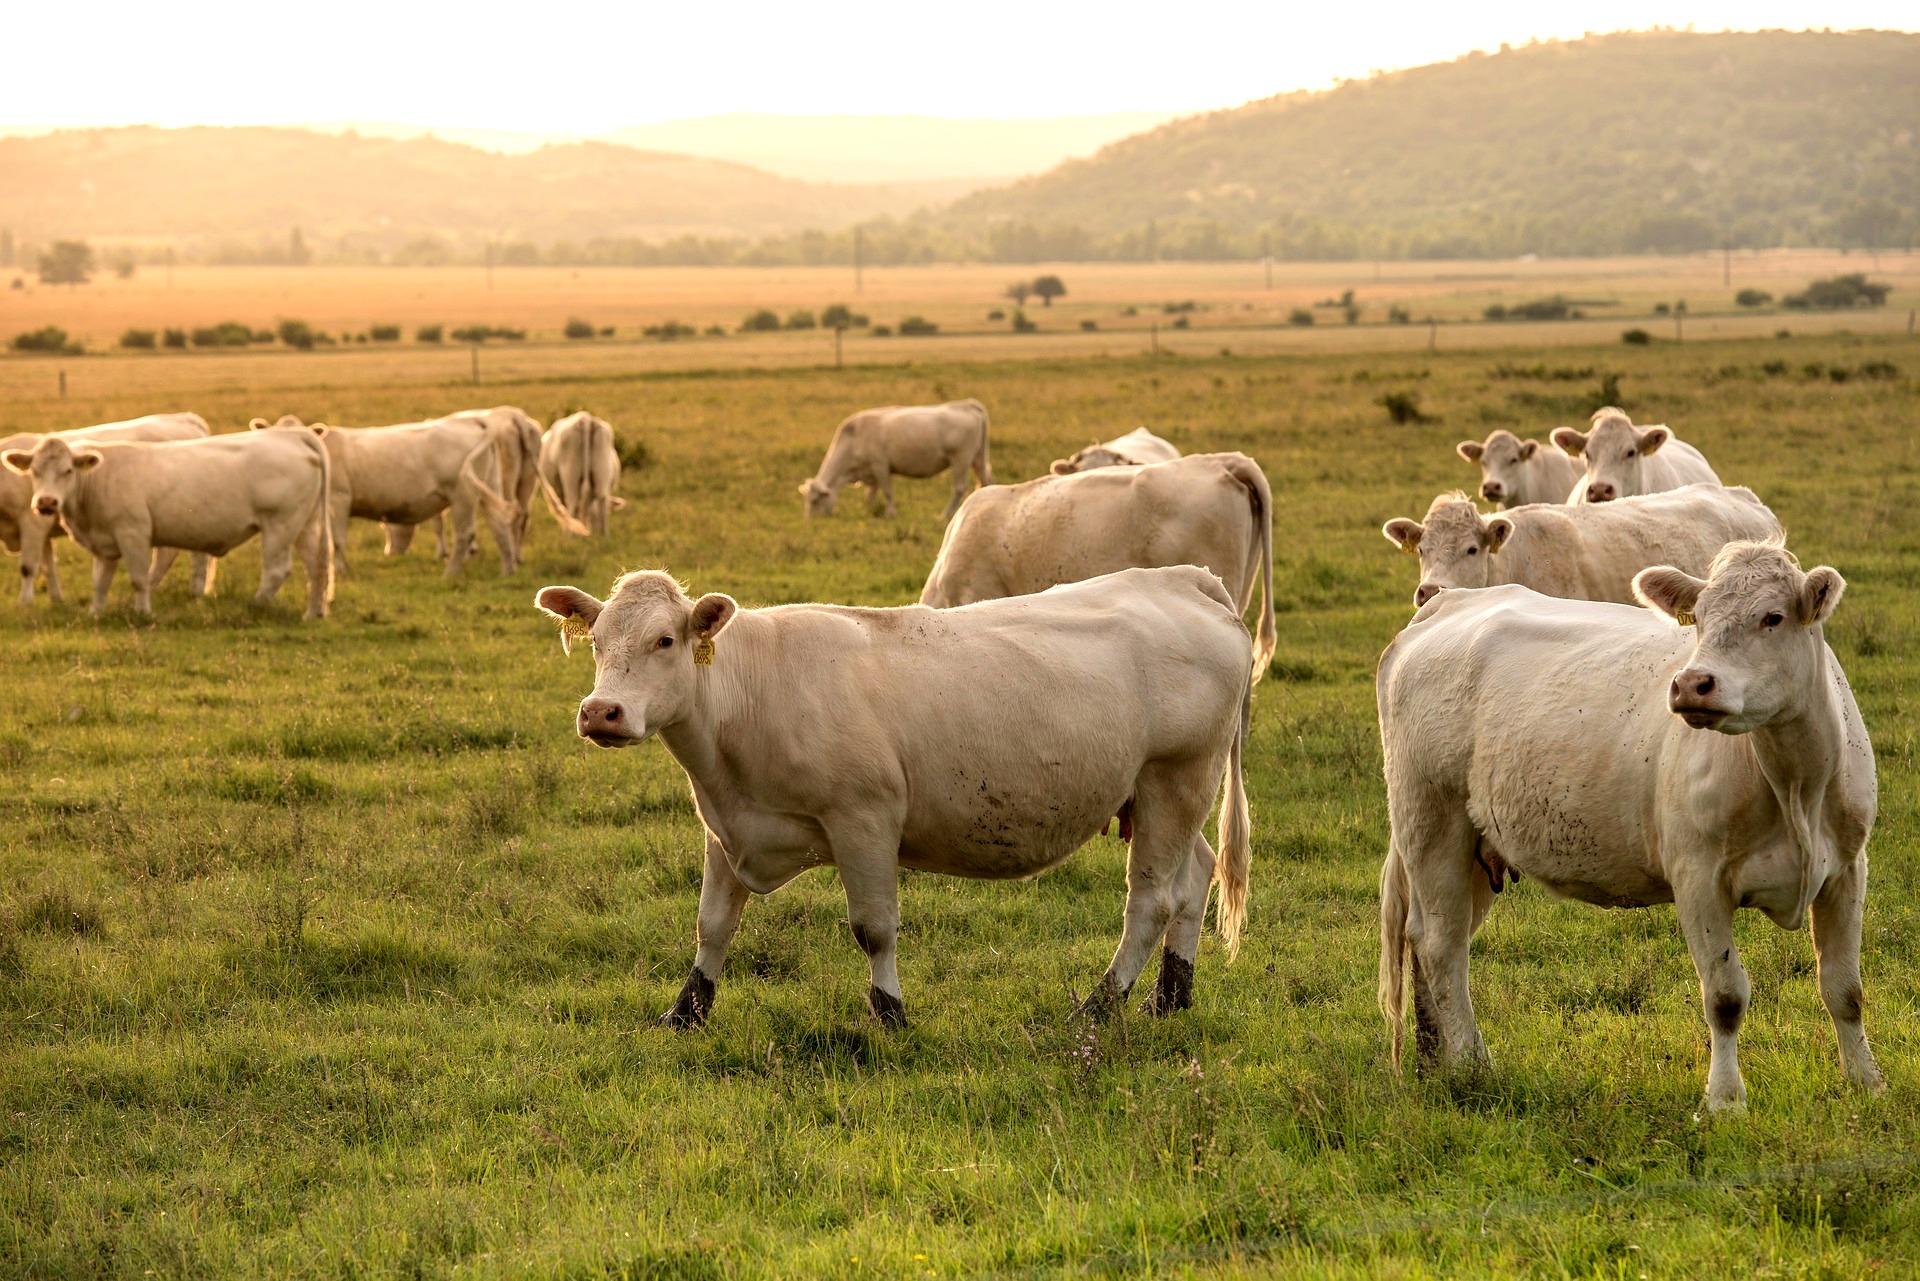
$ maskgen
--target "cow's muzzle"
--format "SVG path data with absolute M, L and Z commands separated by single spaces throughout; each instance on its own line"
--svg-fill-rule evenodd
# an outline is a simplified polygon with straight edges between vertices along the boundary
M 1715 703 L 1720 694 L 1719 683 L 1711 673 L 1690 669 L 1678 673 L 1670 683 L 1668 700 L 1670 711 L 1694 729 L 1716 729 L 1731 716 L 1731 712 Z
M 1611 483 L 1595 482 L 1587 486 L 1587 503 L 1596 504 L 1614 501 L 1617 495 L 1615 486 Z
M 1484 499 L 1490 502 L 1502 502 L 1504 498 L 1504 488 L 1500 483 L 1488 481 L 1481 486 L 1481 494 Z
M 58 516 L 60 504 L 58 497 L 48 496 L 35 498 L 34 509 L 39 515 L 49 517 Z
M 1423 606 L 1440 593 L 1443 589 L 1440 585 L 1430 582 L 1422 582 L 1418 587 L 1414 595 L 1415 604 L 1417 609 Z
M 618 701 L 591 696 L 580 704 L 577 719 L 577 731 L 579 735 L 603 747 L 623 747 L 638 741 L 643 736 L 634 732 L 630 719 Z

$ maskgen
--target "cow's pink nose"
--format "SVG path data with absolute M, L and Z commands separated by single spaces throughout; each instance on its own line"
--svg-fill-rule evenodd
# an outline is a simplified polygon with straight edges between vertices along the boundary
M 622 708 L 617 701 L 601 698 L 590 698 L 583 701 L 578 711 L 578 733 L 583 737 L 590 737 L 623 734 L 625 730 Z
M 1595 482 L 1587 487 L 1587 502 L 1592 503 L 1600 503 L 1613 501 L 1615 497 L 1615 489 L 1612 484 Z
M 1495 482 L 1485 482 L 1481 488 L 1482 495 L 1486 500 L 1497 502 L 1502 500 L 1504 493 L 1503 486 Z
M 35 500 L 35 509 L 40 515 L 51 516 L 57 514 L 59 504 L 57 498 L 46 497 Z
M 1423 582 L 1417 589 L 1415 595 L 1416 608 L 1423 606 L 1443 589 L 1438 585 L 1430 582 Z
M 1712 674 L 1688 670 L 1680 673 L 1674 677 L 1670 686 L 1669 706 L 1678 706 L 1696 700 L 1710 697 L 1717 689 L 1717 680 Z

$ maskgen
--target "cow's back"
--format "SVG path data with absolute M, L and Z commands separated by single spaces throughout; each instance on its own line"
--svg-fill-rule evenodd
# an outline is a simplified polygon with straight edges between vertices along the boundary
M 1720 479 L 1703 454 L 1698 448 L 1675 437 L 1649 458 L 1644 460 L 1643 465 L 1650 481 L 1657 481 L 1659 490 L 1672 490 L 1699 483 L 1720 484 Z

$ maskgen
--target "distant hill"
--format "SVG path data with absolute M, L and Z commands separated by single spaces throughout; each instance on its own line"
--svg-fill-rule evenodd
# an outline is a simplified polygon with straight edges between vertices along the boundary
M 822 185 L 781 178 L 743 165 L 598 142 L 551 146 L 506 156 L 431 138 L 396 139 L 273 128 L 133 128 L 0 137 L 0 223 L 25 244 L 60 237 L 171 241 L 233 256 L 287 244 L 296 225 L 308 246 L 324 255 L 467 252 L 484 241 L 538 245 L 605 238 L 660 240 L 678 236 L 745 238 L 842 227 L 860 220 L 897 215 L 956 194 L 953 184 Z
M 1731 238 L 1736 245 L 1912 243 L 1920 222 L 1920 35 L 1881 32 L 1704 34 L 1655 31 L 1535 45 L 1349 82 L 1329 92 L 1289 95 L 1171 123 L 1033 179 L 964 197 L 939 216 L 943 231 L 980 242 L 992 256 L 1010 259 L 1117 257 L 1223 258 L 1258 255 L 1264 235 L 1276 255 L 1295 258 L 1440 257 L 1698 250 Z

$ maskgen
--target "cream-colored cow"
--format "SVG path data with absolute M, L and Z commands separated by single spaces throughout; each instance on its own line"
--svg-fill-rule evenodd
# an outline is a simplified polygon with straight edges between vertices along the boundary
M 617 495 L 621 466 L 610 424 L 584 410 L 557 420 L 543 436 L 538 457 L 539 473 L 544 495 L 557 521 L 571 533 L 606 535 L 611 512 L 625 507 L 625 500 Z
M 1537 503 L 1568 503 L 1575 483 L 1582 478 L 1582 464 L 1558 446 L 1520 438 L 1502 428 L 1491 433 L 1484 442 L 1460 441 L 1455 449 L 1462 458 L 1481 467 L 1483 476 L 1479 491 L 1484 500 L 1510 508 Z
M 1421 579 L 1413 599 L 1417 608 L 1446 588 L 1474 588 L 1516 583 L 1561 598 L 1632 603 L 1632 576 L 1652 564 L 1668 563 L 1703 572 L 1728 542 L 1778 537 L 1782 530 L 1776 517 L 1749 489 L 1699 484 L 1673 490 L 1600 504 L 1525 506 L 1484 518 L 1463 493 L 1436 497 L 1422 523 L 1399 517 L 1382 526 L 1386 540 L 1419 557 Z
M 516 406 L 498 406 L 492 408 L 458 411 L 449 417 L 471 418 L 485 423 L 491 432 L 501 493 L 513 503 L 516 512 L 512 520 L 513 562 L 516 567 L 523 558 L 534 493 L 539 483 L 540 424 Z M 386 555 L 402 555 L 409 549 L 416 526 L 383 521 Z M 436 554 L 445 562 L 451 555 L 447 535 L 446 510 L 435 514 Z M 477 552 L 477 535 L 470 538 L 465 556 Z
M 1734 937 L 1735 909 L 1754 907 L 1783 928 L 1798 929 L 1810 912 L 1819 993 L 1832 1020 L 1845 1077 L 1874 1092 L 1883 1084 L 1863 1030 L 1859 957 L 1869 835 L 1876 817 L 1875 760 L 1870 738 L 1824 630 L 1845 585 L 1830 567 L 1806 572 L 1777 544 L 1733 543 L 1716 557 L 1705 581 L 1670 566 L 1642 570 L 1635 586 L 1650 608 L 1557 600 L 1515 586 L 1440 594 L 1384 651 L 1376 682 L 1392 838 L 1382 874 L 1379 998 L 1399 1061 L 1410 976 L 1420 1066 L 1487 1060 L 1468 986 L 1469 944 L 1495 893 L 1477 853 L 1495 846 L 1501 862 L 1554 893 L 1609 908 L 1673 904 L 1695 966 L 1712 1043 L 1705 1102 L 1715 1110 L 1745 1103 L 1735 1040 L 1751 996 Z
M 51 601 L 63 601 L 52 540 L 64 533 L 58 521 L 34 511 L 31 504 L 32 484 L 28 477 L 0 466 L 0 545 L 20 554 L 20 604 L 33 605 L 35 579 L 43 572 Z M 0 452 L 13 449 L 30 453 L 47 434 L 69 441 L 157 441 L 196 439 L 210 434 L 205 420 L 196 414 L 179 411 L 43 434 L 23 433 L 0 439 Z M 194 556 L 194 594 L 201 595 L 211 589 L 212 564 L 205 556 Z M 155 548 L 151 578 L 156 583 L 163 578 L 178 553 L 174 548 Z
M 1140 465 L 1169 461 L 1182 457 L 1179 449 L 1143 426 L 1114 439 L 1081 449 L 1067 459 L 1054 460 L 1049 471 L 1054 475 L 1066 475 L 1102 467 Z
M 743 610 L 724 594 L 690 600 L 665 573 L 628 573 L 604 602 L 574 587 L 545 587 L 536 603 L 567 626 L 591 628 L 597 683 L 577 711 L 578 734 L 604 747 L 630 746 L 656 734 L 688 775 L 707 839 L 693 970 L 664 1023 L 681 1027 L 703 1022 L 748 893 L 770 894 L 810 867 L 834 865 L 846 891 L 852 935 L 871 961 L 870 1010 L 889 1026 L 905 1021 L 896 961 L 899 868 L 987 879 L 1027 878 L 1059 864 L 1121 812 L 1130 837 L 1123 937 L 1089 1004 L 1096 1012 L 1122 1000 L 1161 941 L 1165 951 L 1149 1010 L 1162 1014 L 1190 1005 L 1193 967 L 1211 882 L 1220 880 L 1219 932 L 1231 957 L 1244 921 L 1251 843 L 1242 769 L 1250 700 L 1246 631 L 1218 578 L 1187 566 L 1119 573 L 1029 596 L 948 610 L 847 608 L 812 604 Z M 1218 863 L 1200 829 L 1224 780 Z
M 1272 591 L 1272 500 L 1269 485 L 1257 463 L 1240 453 L 1217 453 L 1138 467 L 1104 468 L 977 490 L 968 497 L 949 526 L 920 602 L 943 608 L 1022 594 L 1127 568 L 1194 564 L 1218 574 L 1244 614 L 1258 582 L 1263 598 L 1252 668 L 1257 681 L 1275 649 L 1276 632 Z
M 967 493 L 966 472 L 971 468 L 980 486 L 993 485 L 989 459 L 987 410 L 979 401 L 970 399 L 933 406 L 886 407 L 853 414 L 839 425 L 817 474 L 799 486 L 808 517 L 832 513 L 840 489 L 852 482 L 867 487 L 872 511 L 896 514 L 892 490 L 893 475 L 926 478 L 950 471 L 953 493 L 942 519 L 950 518 Z
M 262 577 L 256 600 L 271 600 L 290 573 L 294 554 L 300 555 L 308 578 L 307 618 L 325 617 L 332 588 L 328 508 L 329 453 L 319 437 L 309 431 L 268 431 L 160 443 L 110 442 L 70 444 L 60 438 L 44 438 L 32 451 L 12 450 L 0 456 L 9 469 L 32 476 L 34 508 L 60 520 L 74 540 L 94 555 L 92 613 L 103 614 L 111 582 L 122 559 L 134 584 L 136 611 L 151 614 L 150 554 L 159 546 L 219 557 L 258 534 L 262 541 Z
M 1553 442 L 1568 454 L 1581 459 L 1585 472 L 1566 499 L 1570 504 L 1598 503 L 1669 490 L 1696 483 L 1721 483 L 1701 451 L 1674 436 L 1667 426 L 1636 427 L 1619 408 L 1609 407 L 1595 411 L 1589 433 L 1562 426 L 1552 433 Z

